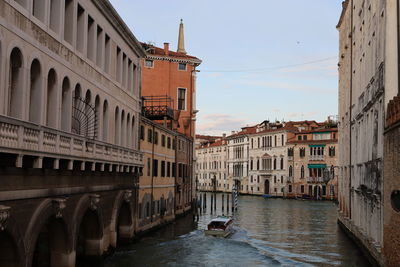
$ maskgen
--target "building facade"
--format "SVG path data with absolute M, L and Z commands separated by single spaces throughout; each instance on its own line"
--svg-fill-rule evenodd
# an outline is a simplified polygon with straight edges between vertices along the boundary
M 215 139 L 211 142 L 209 141 L 204 144 L 197 147 L 196 152 L 196 173 L 197 189 L 201 191 L 208 191 L 229 192 L 229 190 L 232 190 L 231 185 L 228 181 L 227 176 L 227 142 L 224 137 L 220 137 Z
M 288 174 L 289 176 L 286 191 L 288 196 L 299 198 L 324 199 L 333 200 L 337 200 L 337 167 L 338 149 L 337 144 L 338 132 L 335 124 L 333 127 L 328 126 L 320 127 L 314 130 L 297 132 L 294 134 L 293 138 L 288 141 L 287 151 L 288 159 Z
M 1 161 L 0 206 L 0 247 L 6 248 L 0 252 L 0 265 L 15 266 L 35 266 L 39 263 L 50 266 L 75 266 L 77 259 L 88 257 L 99 257 L 119 242 L 134 236 L 138 177 L 143 165 L 143 155 L 138 149 L 138 132 L 140 108 L 139 82 L 141 61 L 145 56 L 145 51 L 107 0 L 89 1 L 68 0 L 58 1 L 2 0 L 0 6 L 0 154 Z
M 144 166 L 142 175 L 139 180 L 138 205 L 138 231 L 145 231 L 161 224 L 164 224 L 175 219 L 175 196 L 176 164 L 176 143 L 177 133 L 157 123 L 142 117 L 140 128 L 140 146 L 141 150 L 144 154 Z
M 390 193 L 385 190 L 386 186 L 390 186 L 391 172 L 386 170 L 385 155 L 386 140 L 384 139 L 386 108 L 390 100 L 397 95 L 399 90 L 398 65 L 399 60 L 398 55 L 398 0 L 377 1 L 347 0 L 343 4 L 343 10 L 337 27 L 339 31 L 340 40 L 339 83 L 339 148 L 340 152 L 339 167 L 339 200 L 340 206 L 339 221 L 343 228 L 363 246 L 369 253 L 373 261 L 380 265 L 394 266 L 392 259 L 397 256 L 386 254 L 386 251 L 392 251 L 396 247 L 398 251 L 399 238 L 392 236 L 397 242 L 390 238 L 391 244 L 385 242 L 386 238 L 390 232 L 385 227 L 385 218 L 391 218 L 387 212 L 393 213 L 386 202 Z M 389 159 L 393 157 L 393 152 L 388 148 Z M 391 140 L 390 133 L 387 139 Z
M 231 136 L 216 137 L 202 136 L 200 144 L 196 149 L 197 166 L 196 171 L 197 188 L 202 191 L 232 192 L 234 186 L 238 187 L 238 193 L 271 197 L 307 198 L 337 200 L 337 160 L 338 154 L 337 141 L 338 135 L 335 121 L 328 118 L 326 122 L 318 123 L 314 121 L 284 122 L 273 122 L 265 121 L 255 126 L 242 128 L 241 132 L 233 132 Z

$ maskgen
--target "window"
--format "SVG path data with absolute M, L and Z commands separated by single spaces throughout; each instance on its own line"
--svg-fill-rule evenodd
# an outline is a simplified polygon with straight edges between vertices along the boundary
M 178 88 L 178 110 L 184 110 L 186 109 L 185 105 L 186 89 L 182 88 Z
M 154 131 L 154 144 L 156 144 L 157 146 L 158 142 L 158 132 Z
M 167 139 L 167 148 L 170 149 L 171 147 L 171 139 L 169 136 Z
M 172 163 L 172 177 L 176 177 L 176 164 L 174 163 Z
M 294 148 L 288 148 L 288 155 L 289 157 L 293 157 L 293 152 L 294 154 L 293 149 Z
M 141 140 L 145 140 L 145 135 L 144 126 L 140 126 L 140 138 Z
M 302 140 L 302 136 L 299 135 L 298 138 L 299 142 L 300 141 Z
M 329 156 L 334 157 L 335 155 L 335 147 L 333 146 L 331 147 L 329 147 Z
M 148 129 L 148 142 L 152 143 L 152 134 L 153 136 L 152 131 L 151 129 Z
M 147 159 L 147 176 L 148 176 L 152 175 L 150 173 L 151 167 L 151 163 L 150 159 Z
M 281 135 L 281 145 L 284 146 L 284 135 Z
M 95 62 L 96 60 L 96 53 L 95 55 L 96 47 L 96 31 L 94 19 L 90 16 L 88 16 L 87 35 L 87 56 L 91 61 Z
M 72 44 L 73 24 L 73 20 L 72 22 L 74 15 L 73 16 L 74 7 L 73 0 L 67 0 L 65 1 L 64 18 L 64 40 L 71 44 Z
M 169 177 L 171 177 L 171 163 L 169 162 L 167 162 L 167 172 L 166 176 Z
M 289 166 L 289 177 L 293 177 L 293 170 L 292 166 Z
M 280 166 L 281 164 L 280 169 L 283 170 L 284 168 L 284 160 L 282 157 L 281 159 Z
M 61 14 L 61 0 L 52 0 L 54 1 L 50 1 L 50 30 L 51 28 L 54 32 L 58 33 L 60 32 L 60 28 L 61 22 L 60 24 Z
M 77 31 L 76 33 L 77 37 L 76 44 L 78 51 L 80 51 L 82 54 L 84 51 L 84 41 L 85 23 L 85 11 L 78 3 L 77 12 Z
M 307 140 L 307 135 L 304 135 L 303 138 L 303 140 Z
M 162 147 L 165 147 L 166 143 L 166 137 L 167 136 L 163 135 L 161 137 L 161 143 Z
M 289 185 L 289 190 L 288 188 L 290 194 L 291 192 L 292 194 L 292 185 Z
M 185 71 L 186 69 L 186 64 L 184 63 L 179 63 L 178 68 L 180 70 L 181 70 Z
M 299 150 L 300 154 L 300 156 L 301 158 L 305 157 L 305 148 L 300 148 L 300 152 Z
M 302 186 L 301 184 L 301 193 L 303 194 L 304 193 L 304 189 L 305 189 L 303 184 Z
M 301 178 L 304 178 L 305 172 L 304 166 L 302 166 L 301 169 Z
M 154 159 L 153 162 L 153 176 L 156 177 L 158 176 L 158 160 Z
M 165 177 L 166 176 L 165 173 L 166 169 L 165 171 L 165 161 L 161 161 L 161 177 Z
M 145 67 L 149 68 L 153 68 L 153 60 L 150 60 L 146 59 L 145 62 Z

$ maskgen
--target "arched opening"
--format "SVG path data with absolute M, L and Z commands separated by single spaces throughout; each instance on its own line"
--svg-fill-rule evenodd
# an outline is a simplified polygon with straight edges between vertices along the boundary
M 16 267 L 20 266 L 20 262 L 19 259 L 20 259 L 16 245 L 11 235 L 5 231 L 0 231 L 0 260 L 1 266 L 8 267 Z
M 132 126 L 130 127 L 132 127 L 131 134 L 131 148 L 134 149 L 136 148 L 135 139 L 136 141 L 135 136 L 136 136 L 135 133 L 135 117 L 136 116 L 132 115 L 132 123 L 131 121 Z
M 266 194 L 266 195 L 270 193 L 270 184 L 268 179 L 266 179 L 264 183 L 264 194 Z
M 100 125 L 99 121 L 100 117 L 100 98 L 98 94 L 95 98 L 95 117 L 96 115 L 95 121 L 96 119 L 95 126 L 95 135 L 96 139 L 100 139 L 99 138 L 98 134 L 102 132 L 100 131 L 96 131 L 99 130 Z
M 125 146 L 126 144 L 126 129 L 125 116 L 125 112 L 126 111 L 122 110 L 121 115 L 121 131 L 120 144 L 121 146 Z
M 105 142 L 109 141 L 108 140 L 108 104 L 107 100 L 105 100 L 103 106 L 103 115 L 102 120 L 103 118 L 102 129 L 102 140 Z
M 63 220 L 52 216 L 47 221 L 43 226 L 36 240 L 35 249 L 33 255 L 32 262 L 32 266 L 38 267 L 57 266 L 63 266 L 67 260 L 68 254 L 68 238 L 67 233 L 66 226 Z
M 115 112 L 114 129 L 114 139 L 115 145 L 119 145 L 119 136 L 120 130 L 119 126 L 120 128 L 119 119 L 120 119 L 119 114 L 119 109 L 120 108 L 116 107 Z
M 62 84 L 62 88 L 61 109 L 61 128 L 63 131 L 70 132 L 71 130 L 72 107 L 72 96 L 70 86 L 70 82 L 68 78 L 69 77 L 65 77 Z
M 126 147 L 131 147 L 131 135 L 130 118 L 130 114 L 128 113 L 127 117 L 126 134 Z
M 42 79 L 41 78 L 41 67 L 40 62 L 36 59 L 32 61 L 30 72 L 30 93 L 29 116 L 29 121 L 37 123 L 40 123 L 40 117 L 42 104 L 41 101 Z
M 314 198 L 316 199 L 320 199 L 321 197 L 321 191 L 320 186 L 315 186 L 314 189 Z
M 117 243 L 130 241 L 133 235 L 133 228 L 132 217 L 130 208 L 129 203 L 125 202 L 124 202 L 121 207 L 120 209 L 116 227 L 117 227 L 116 232 L 117 230 Z
M 47 95 L 46 116 L 46 125 L 50 127 L 55 128 L 57 127 L 57 90 L 56 86 L 57 82 L 57 78 L 56 73 L 54 69 L 51 69 L 48 74 L 47 85 Z
M 80 224 L 78 234 L 76 248 L 76 253 L 77 261 L 82 261 L 84 262 L 89 259 L 93 259 L 95 257 L 101 256 L 102 252 L 101 239 L 102 241 L 102 231 L 99 218 L 97 212 L 93 210 L 88 209 L 85 213 Z
M 85 96 L 85 104 L 86 102 L 85 109 L 85 115 L 82 122 L 81 123 L 82 129 L 81 134 L 84 134 L 85 136 L 89 136 L 89 130 L 92 130 L 90 129 L 89 128 L 89 123 L 91 114 L 90 113 L 90 106 L 92 102 L 92 95 L 90 90 L 87 90 Z
M 23 95 L 23 84 L 24 79 L 23 70 L 23 57 L 21 52 L 18 48 L 14 48 L 11 53 L 10 58 L 9 82 L 8 103 L 8 110 L 7 114 L 12 117 L 18 118 L 22 119 Z

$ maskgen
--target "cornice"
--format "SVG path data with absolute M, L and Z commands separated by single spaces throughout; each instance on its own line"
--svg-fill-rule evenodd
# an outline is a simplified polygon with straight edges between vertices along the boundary
M 122 19 L 109 1 L 110 0 L 92 0 L 93 4 L 100 10 L 108 21 L 116 30 L 132 49 L 136 52 L 138 56 L 143 58 L 146 57 L 146 53 L 139 42 L 125 23 Z
M 146 58 L 149 59 L 154 60 L 158 60 L 174 62 L 185 63 L 189 63 L 193 64 L 197 66 L 201 64 L 202 62 L 202 61 L 198 59 L 184 58 L 179 58 L 164 56 L 151 55 L 147 54 Z

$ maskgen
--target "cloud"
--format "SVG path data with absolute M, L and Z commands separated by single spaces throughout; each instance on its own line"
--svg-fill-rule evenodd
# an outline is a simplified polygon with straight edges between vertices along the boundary
M 306 113 L 298 112 L 290 112 L 285 114 L 285 120 L 312 120 L 312 117 L 314 117 L 319 114 L 319 113 L 315 111 L 310 111 L 312 112 L 304 112 Z
M 232 130 L 238 130 L 242 127 L 246 126 L 248 122 L 245 118 L 235 117 L 228 114 L 207 114 L 202 116 L 198 119 L 197 128 L 197 133 L 201 134 L 214 135 L 222 135 L 223 133 L 230 134 Z

